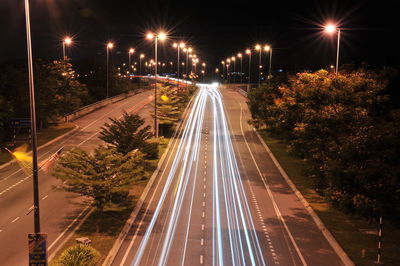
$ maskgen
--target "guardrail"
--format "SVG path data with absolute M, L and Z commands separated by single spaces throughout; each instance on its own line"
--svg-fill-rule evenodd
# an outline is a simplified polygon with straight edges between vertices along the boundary
M 64 122 L 69 122 L 90 113 L 103 107 L 110 104 L 120 101 L 138 93 L 144 91 L 142 90 L 136 90 L 134 91 L 118 95 L 90 104 L 79 109 L 71 113 L 64 116 Z

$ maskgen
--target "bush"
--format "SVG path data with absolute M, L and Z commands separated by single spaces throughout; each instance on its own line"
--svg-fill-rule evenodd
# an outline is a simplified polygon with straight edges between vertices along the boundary
M 77 244 L 65 250 L 61 255 L 58 261 L 59 264 L 65 266 L 87 266 L 96 265 L 96 264 L 100 257 L 100 253 L 95 249 L 92 247 L 88 245 Z

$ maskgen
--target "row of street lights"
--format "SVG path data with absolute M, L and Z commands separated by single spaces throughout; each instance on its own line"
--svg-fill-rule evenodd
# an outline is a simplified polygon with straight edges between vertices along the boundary
M 221 61 L 223 71 L 222 75 L 224 76 L 226 67 L 226 74 L 229 84 L 231 81 L 232 71 L 230 74 L 230 67 L 233 63 L 233 73 L 237 72 L 236 71 L 236 58 L 240 59 L 240 83 L 244 82 L 243 81 L 243 56 L 240 51 L 236 56 L 228 57 L 225 61 Z M 256 44 L 254 48 L 259 54 L 259 66 L 258 83 L 260 84 L 261 79 L 262 61 L 262 51 L 269 52 L 269 66 L 268 79 L 271 78 L 272 56 L 272 49 L 270 45 L 264 45 Z M 248 81 L 250 84 L 251 70 L 251 65 L 252 49 L 246 49 L 245 52 L 249 57 Z M 233 82 L 236 83 L 236 75 L 233 74 Z M 216 72 L 219 72 L 219 69 L 216 69 Z
M 272 78 L 271 72 L 272 64 L 272 47 L 269 45 L 263 45 L 257 44 L 254 49 L 259 52 L 259 60 L 258 85 L 260 85 L 262 72 L 262 51 L 269 52 L 269 66 L 267 79 Z M 335 74 L 338 74 L 339 62 L 340 43 L 341 29 L 331 23 L 324 26 L 324 31 L 329 34 L 337 34 L 336 57 Z M 228 77 L 228 81 L 230 84 L 230 75 L 229 73 L 231 64 L 233 61 L 233 72 L 237 71 L 236 70 L 236 63 L 235 65 L 236 57 L 234 56 L 228 57 L 225 61 L 221 61 L 223 71 L 222 75 L 224 78 L 225 68 L 226 66 L 226 76 Z M 250 85 L 251 71 L 251 61 L 252 49 L 246 49 L 246 53 L 249 57 L 248 82 Z M 242 78 L 243 74 L 242 67 L 242 54 L 238 52 L 237 56 L 241 61 L 241 65 L 240 74 L 241 78 L 240 83 L 242 83 Z M 215 73 L 219 73 L 219 69 L 217 68 Z M 235 74 L 234 76 L 234 84 L 236 81 Z

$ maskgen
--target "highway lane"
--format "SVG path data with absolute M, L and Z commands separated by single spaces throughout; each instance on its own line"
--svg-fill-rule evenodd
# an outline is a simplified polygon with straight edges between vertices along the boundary
M 173 140 L 170 156 L 165 164 L 157 182 L 145 201 L 145 207 L 117 255 L 114 265 L 196 265 L 202 264 L 211 265 L 266 265 L 264 251 L 259 242 L 259 234 L 256 230 L 242 180 L 240 176 L 230 136 L 221 96 L 216 86 L 200 85 L 200 90 L 180 131 L 177 139 Z
M 33 213 L 29 211 L 32 209 L 32 185 L 30 176 L 23 172 L 17 164 L 13 164 L 0 170 L 0 207 L 2 214 L 0 218 L 0 259 L 2 265 L 26 265 L 28 257 L 27 252 L 27 234 L 33 232 Z M 78 119 L 74 123 L 79 126 L 78 130 L 56 142 L 44 148 L 39 150 L 39 161 L 44 161 L 61 147 L 64 146 L 65 151 L 77 146 L 86 150 L 91 150 L 101 142 L 98 138 L 98 133 L 104 122 L 109 122 L 108 117 L 121 117 L 122 111 L 139 112 L 151 126 L 151 120 L 148 103 L 152 100 L 152 91 L 146 91 L 100 109 Z M 63 240 L 69 230 L 65 231 L 78 215 L 83 214 L 85 199 L 74 194 L 54 191 L 53 186 L 59 184 L 55 178 L 40 170 L 40 198 L 42 231 L 48 233 L 48 240 L 49 254 L 51 254 Z
M 252 209 L 257 220 L 256 226 L 264 233 L 263 245 L 268 249 L 273 259 L 269 264 L 279 263 L 283 265 L 328 265 L 343 265 L 343 263 L 323 235 L 303 205 L 287 183 L 272 160 L 252 127 L 248 122 L 252 119 L 246 103 L 247 99 L 237 91 L 225 88 L 220 90 L 223 96 L 231 133 L 240 167 L 241 176 L 246 179 L 247 187 L 247 194 L 252 200 Z
M 148 194 L 141 212 L 116 256 L 113 265 L 303 265 L 342 265 L 340 260 L 281 175 L 252 129 L 247 122 L 250 118 L 245 98 L 233 90 L 221 89 L 222 95 L 216 87 L 203 85 L 178 133 L 178 137 L 172 141 L 168 159 L 164 163 L 155 183 Z

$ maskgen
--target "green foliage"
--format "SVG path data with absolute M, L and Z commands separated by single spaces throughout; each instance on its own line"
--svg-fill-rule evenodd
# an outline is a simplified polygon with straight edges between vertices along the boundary
M 100 135 L 102 136 L 98 137 L 113 147 L 119 152 L 125 155 L 133 150 L 138 149 L 147 156 L 145 157 L 154 159 L 158 157 L 158 147 L 157 143 L 149 143 L 149 141 L 152 137 L 152 133 L 150 131 L 150 126 L 143 126 L 145 122 L 139 115 L 135 114 L 129 114 L 125 112 L 121 119 L 110 118 L 111 124 L 106 123 L 101 129 Z
M 290 150 L 297 155 L 307 160 L 310 166 L 308 173 L 313 179 L 317 191 L 327 197 L 341 208 L 369 217 L 384 214 L 394 217 L 400 213 L 400 177 L 399 158 L 396 154 L 400 153 L 400 109 L 390 104 L 392 100 L 387 90 L 388 82 L 386 73 L 376 73 L 365 70 L 361 70 L 335 75 L 324 70 L 313 73 L 300 73 L 290 79 L 287 85 L 277 86 L 264 86 L 249 93 L 249 106 L 256 122 L 265 125 L 269 131 L 287 142 Z
M 87 98 L 87 87 L 76 80 L 77 75 L 73 69 L 71 63 L 67 60 L 54 61 L 49 63 L 37 59 L 34 63 L 35 92 L 37 107 L 37 117 L 41 125 L 46 127 L 49 121 L 56 120 L 61 116 L 74 110 L 80 107 L 86 103 L 83 99 Z M 29 117 L 29 103 L 28 76 L 25 64 L 7 64 L 0 67 L 0 95 L 6 103 L 2 108 L 8 108 L 7 104 L 13 107 L 12 112 L 8 115 L 16 117 Z
M 72 246 L 62 252 L 58 261 L 58 264 L 65 266 L 95 266 L 100 257 L 100 253 L 95 249 L 92 247 L 88 245 L 77 244 L 77 245 Z
M 127 200 L 131 185 L 144 176 L 144 164 L 145 166 L 144 155 L 139 151 L 135 150 L 130 152 L 125 155 L 118 153 L 113 149 L 102 146 L 98 146 L 92 155 L 83 150 L 78 148 L 72 150 L 60 158 L 53 174 L 55 177 L 63 181 L 63 185 L 59 188 L 65 191 L 74 192 L 93 199 L 94 206 L 101 210 L 108 204 L 119 204 Z
M 171 125 L 178 121 L 180 117 L 181 113 L 180 104 L 180 99 L 177 93 L 176 89 L 171 86 L 167 85 L 158 85 L 157 92 L 158 97 L 157 98 L 157 117 L 159 125 Z

